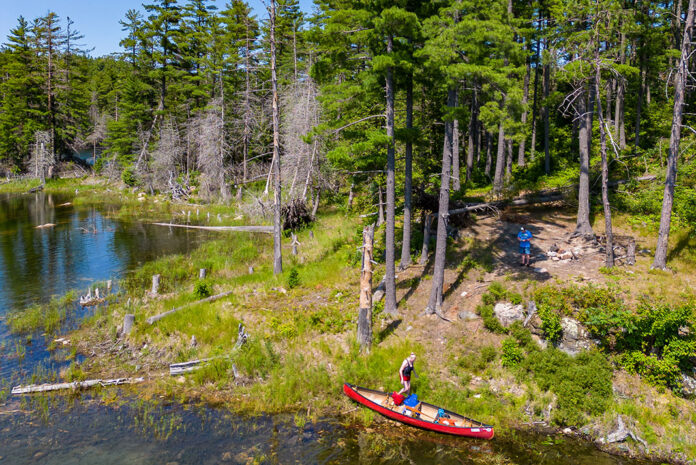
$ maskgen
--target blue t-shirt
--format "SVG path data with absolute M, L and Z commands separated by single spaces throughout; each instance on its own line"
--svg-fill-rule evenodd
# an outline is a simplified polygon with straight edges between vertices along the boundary
M 520 231 L 517 236 L 520 242 L 520 246 L 527 247 L 530 245 L 530 239 L 533 237 L 531 233 L 527 230 L 523 231 Z

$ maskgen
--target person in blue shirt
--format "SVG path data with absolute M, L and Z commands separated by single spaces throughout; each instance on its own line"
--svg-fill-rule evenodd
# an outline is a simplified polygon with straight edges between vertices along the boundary
M 531 243 L 530 241 L 533 236 L 532 236 L 531 232 L 522 227 L 520 231 L 517 236 L 518 240 L 519 240 L 520 252 L 522 259 L 520 266 L 530 266 L 530 251 Z

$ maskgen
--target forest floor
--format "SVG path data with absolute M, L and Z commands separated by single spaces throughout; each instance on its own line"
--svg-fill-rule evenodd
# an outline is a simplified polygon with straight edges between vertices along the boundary
M 270 239 L 264 236 L 210 242 L 188 256 L 167 257 L 148 264 L 120 285 L 123 296 L 107 308 L 99 310 L 68 338 L 85 359 L 62 374 L 66 380 L 144 375 L 150 382 L 133 389 L 138 396 L 181 402 L 204 401 L 235 410 L 259 412 L 293 411 L 308 421 L 339 411 L 352 423 L 383 425 L 391 424 L 365 409 L 357 409 L 338 392 L 344 381 L 386 390 L 398 390 L 397 370 L 404 357 L 413 350 L 418 354 L 415 390 L 426 399 L 496 426 L 497 433 L 551 423 L 543 409 L 554 403 L 554 396 L 503 367 L 498 355 L 504 336 L 487 331 L 476 310 L 489 286 L 496 282 L 528 298 L 537 286 L 572 284 L 620 287 L 628 300 L 642 294 L 671 297 L 691 290 L 695 280 L 692 262 L 674 259 L 677 274 L 648 271 L 654 242 L 650 232 L 632 227 L 618 215 L 614 234 L 634 234 L 638 253 L 636 266 L 604 270 L 604 257 L 599 248 L 587 246 L 577 260 L 555 261 L 546 255 L 554 244 L 564 250 L 576 223 L 573 211 L 558 205 L 507 209 L 499 215 L 472 218 L 448 246 L 444 309 L 448 321 L 423 313 L 429 296 L 432 265 L 412 265 L 397 275 L 398 317 L 388 318 L 377 308 L 374 320 L 374 346 L 369 355 L 360 355 L 355 338 L 359 283 L 359 255 L 356 251 L 362 226 L 355 215 L 334 209 L 320 216 L 314 226 L 299 233 L 300 253 L 295 257 L 285 248 L 285 272 L 279 276 L 272 275 Z M 631 440 L 605 447 L 614 452 L 686 464 L 696 453 L 696 408 L 693 403 L 645 384 L 638 377 L 617 369 L 614 375 L 615 400 L 603 415 L 586 419 L 586 424 L 572 428 L 573 433 L 597 441 L 615 429 L 618 414 L 648 445 Z M 194 305 L 152 325 L 145 324 L 145 318 L 196 300 L 197 270 L 206 266 L 211 272 L 207 281 L 215 293 L 233 288 L 234 294 L 213 304 Z M 168 377 L 168 363 L 230 354 L 241 321 L 251 336 L 241 352 L 220 358 L 187 376 Z M 532 232 L 532 267 L 520 267 L 516 235 L 522 224 Z M 153 199 L 130 202 L 148 217 L 193 208 L 185 205 L 161 204 L 148 211 Z M 127 338 L 118 333 L 125 313 L 136 314 L 136 328 Z M 156 296 L 147 292 L 152 274 L 162 274 L 163 290 Z M 114 402 L 114 390 L 102 391 L 104 402 Z M 234 207 L 224 207 L 231 218 L 235 216 Z M 600 222 L 595 222 L 595 233 L 602 233 Z M 288 278 L 294 269 L 297 281 Z M 459 318 L 466 311 L 472 318 Z

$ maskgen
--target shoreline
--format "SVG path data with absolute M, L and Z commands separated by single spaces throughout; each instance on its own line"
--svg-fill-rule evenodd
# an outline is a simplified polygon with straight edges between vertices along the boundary
M 341 384 L 332 391 L 331 387 L 339 378 L 352 372 L 366 380 L 391 379 L 390 363 L 399 360 L 400 353 L 413 347 L 427 353 L 434 349 L 418 335 L 412 340 L 394 340 L 388 334 L 378 341 L 376 351 L 362 362 L 377 364 L 376 374 L 363 373 L 352 358 L 359 356 L 352 345 L 357 291 L 355 241 L 356 219 L 334 210 L 320 219 L 312 228 L 315 237 L 309 238 L 309 230 L 299 232 L 300 243 L 312 245 L 303 248 L 298 258 L 285 251 L 289 266 L 281 277 L 274 277 L 269 266 L 268 247 L 259 247 L 254 238 L 236 236 L 232 247 L 225 238 L 214 240 L 185 256 L 167 257 L 143 265 L 123 287 L 123 300 L 129 297 L 138 301 L 126 309 L 123 301 L 97 311 L 68 336 L 78 351 L 88 359 L 79 366 L 81 376 L 93 377 L 114 374 L 113 368 L 117 361 L 131 374 L 143 374 L 145 367 L 208 355 L 225 350 L 219 343 L 225 337 L 213 333 L 233 334 L 240 320 L 249 326 L 252 342 L 240 363 L 243 375 L 239 380 L 231 377 L 231 365 L 217 364 L 181 378 L 164 378 L 133 389 L 137 397 L 154 397 L 163 393 L 174 402 L 204 401 L 206 405 L 225 406 L 233 404 L 243 412 L 268 413 L 296 413 L 302 409 L 292 393 L 309 381 L 315 380 L 319 388 L 308 397 L 300 397 L 300 402 L 318 401 L 320 412 L 354 407 L 342 395 L 337 397 Z M 144 327 L 144 319 L 172 306 L 192 301 L 196 284 L 195 271 L 205 263 L 211 268 L 210 284 L 217 291 L 230 285 L 237 291 L 229 298 L 203 308 L 195 306 L 185 315 L 221 320 L 212 325 L 197 323 L 192 330 L 186 316 L 173 317 L 160 326 Z M 462 401 L 480 411 L 484 419 L 464 411 L 458 412 L 485 422 L 492 415 L 498 415 L 501 434 L 507 430 L 539 431 L 538 425 L 525 425 L 514 402 L 484 390 L 468 392 Z M 189 206 L 159 203 L 158 197 L 141 200 L 133 193 L 123 206 L 133 204 L 147 209 L 146 216 Z M 124 314 L 136 308 L 136 332 L 127 338 L 114 338 Z M 156 297 L 146 295 L 150 277 L 156 270 L 163 273 L 165 290 Z M 646 454 L 638 447 L 622 451 L 619 447 L 605 446 L 611 454 L 633 454 L 654 461 L 664 461 L 665 457 Z M 121 193 L 99 192 L 90 200 L 91 192 L 82 192 L 84 206 L 107 202 L 104 198 L 123 197 Z M 368 427 L 376 418 L 357 409 L 349 414 L 353 423 Z M 439 396 L 445 395 L 444 382 L 436 377 L 426 383 L 426 390 Z M 384 332 L 391 323 L 376 312 L 376 333 Z M 299 271 L 301 284 L 293 288 L 287 284 L 291 268 Z M 573 436 L 596 443 L 598 436 L 574 431 Z M 200 335 L 196 346 L 191 345 L 189 331 Z M 214 211 L 224 208 L 232 215 L 235 207 L 205 206 Z M 175 268 L 184 276 L 178 282 L 170 273 Z M 553 434 L 564 434 L 562 427 L 551 427 Z M 670 463 L 694 463 L 672 457 Z M 219 255 L 214 263 L 209 263 L 213 251 Z M 45 192 L 61 193 L 72 186 Z M 482 395 L 485 400 L 479 403 L 475 395 Z M 161 205 L 149 210 L 155 200 Z M 247 273 L 248 267 L 254 267 L 254 274 Z

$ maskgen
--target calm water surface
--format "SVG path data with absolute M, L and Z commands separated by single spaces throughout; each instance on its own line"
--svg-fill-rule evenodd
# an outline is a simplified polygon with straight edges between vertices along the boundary
M 243 417 L 224 410 L 203 407 L 153 406 L 128 397 L 118 405 L 106 406 L 85 398 L 55 397 L 10 397 L 5 405 L 0 407 L 0 464 L 89 465 L 167 465 L 235 463 L 310 464 L 416 464 L 620 465 L 639 463 L 601 453 L 589 444 L 564 438 L 524 435 L 511 440 L 496 439 L 486 442 L 437 435 L 390 423 L 386 429 L 344 427 L 339 417 L 304 423 L 289 415 Z M 56 371 L 66 364 L 58 356 L 55 360 L 46 349 L 46 340 L 37 334 L 27 346 L 26 339 L 10 335 L 1 319 L 9 309 L 23 308 L 35 302 L 44 302 L 71 289 L 84 290 L 92 282 L 118 278 L 147 261 L 166 254 L 187 252 L 211 237 L 208 233 L 193 230 L 164 228 L 141 223 L 120 222 L 109 218 L 106 210 L 65 205 L 72 198 L 39 193 L 34 195 L 0 196 L 0 388 L 24 381 L 39 368 Z M 35 226 L 54 222 L 55 227 L 37 230 Z M 21 358 L 16 355 L 19 346 L 25 347 L 26 354 Z

